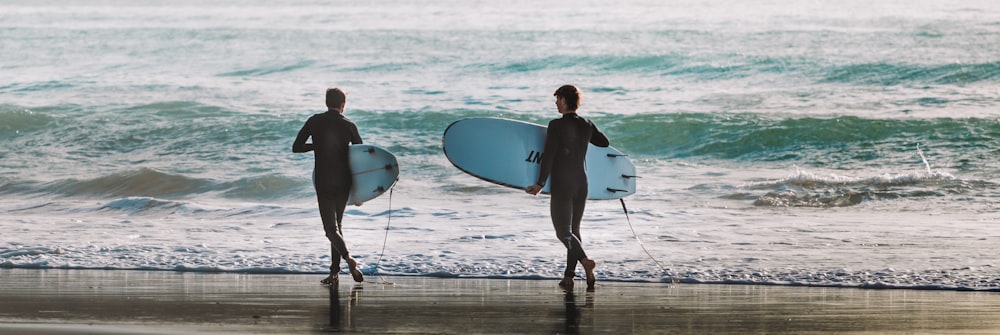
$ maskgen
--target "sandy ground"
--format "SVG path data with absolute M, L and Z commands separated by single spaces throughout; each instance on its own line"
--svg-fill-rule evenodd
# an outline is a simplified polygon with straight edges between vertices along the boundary
M 0 334 L 62 334 L 321 333 L 326 332 L 361 333 L 469 334 L 490 333 L 571 334 L 575 333 L 738 334 L 1000 334 L 1000 293 L 733 285 L 602 282 L 590 293 L 581 280 L 571 293 L 559 288 L 554 280 L 526 280 L 368 276 L 366 283 L 356 284 L 344 275 L 339 285 L 328 287 L 318 284 L 323 276 L 104 270 L 56 270 L 0 269 Z

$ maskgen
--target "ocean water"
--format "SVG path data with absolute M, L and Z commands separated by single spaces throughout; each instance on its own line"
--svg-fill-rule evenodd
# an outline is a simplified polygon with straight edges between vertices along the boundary
M 348 91 L 347 115 L 357 123 L 364 141 L 396 152 L 403 172 L 393 192 L 347 211 L 343 233 L 366 274 L 554 280 L 561 276 L 565 251 L 555 238 L 548 215 L 548 198 L 479 181 L 451 166 L 441 151 L 441 136 L 449 123 L 467 117 L 493 116 L 543 123 L 557 116 L 551 94 L 560 84 L 575 83 L 585 92 L 580 114 L 592 119 L 639 168 L 638 192 L 621 201 L 589 201 L 582 237 L 603 281 L 673 282 L 976 290 L 1000 291 L 1000 269 L 995 252 L 1000 237 L 1000 6 L 993 1 L 878 0 L 874 1 L 603 1 L 509 2 L 402 0 L 332 4 L 321 1 L 11 1 L 0 3 L 0 247 L 0 267 L 118 269 L 323 274 L 330 262 L 311 186 L 312 155 L 290 153 L 295 134 L 309 115 L 324 111 L 323 91 L 333 85 Z

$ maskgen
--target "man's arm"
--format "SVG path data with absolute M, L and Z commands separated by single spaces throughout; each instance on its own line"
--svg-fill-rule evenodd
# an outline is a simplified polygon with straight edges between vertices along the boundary
M 363 144 L 363 143 L 356 125 L 352 122 L 351 121 L 350 126 L 352 134 L 351 141 L 352 144 Z
M 310 127 L 310 123 L 308 120 L 305 125 L 301 128 L 294 142 L 292 148 L 293 153 L 301 153 L 308 152 L 314 150 L 314 145 L 310 143 L 306 143 L 306 141 L 311 135 Z
M 555 152 L 558 142 L 559 136 L 555 135 L 558 130 L 554 122 L 549 122 L 544 148 L 542 154 L 538 178 L 535 184 L 526 188 L 526 192 L 530 194 L 535 195 L 541 191 L 550 175 L 556 154 Z

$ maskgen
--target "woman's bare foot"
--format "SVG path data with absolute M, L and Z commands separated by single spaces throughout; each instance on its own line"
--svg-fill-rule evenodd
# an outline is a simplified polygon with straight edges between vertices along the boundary
M 559 286 L 567 290 L 572 290 L 574 286 L 574 282 L 573 277 L 565 277 L 559 282 Z
M 596 277 L 594 273 L 594 269 L 596 268 L 596 261 L 589 259 L 585 259 L 581 261 L 586 273 L 587 288 L 590 290 L 594 289 L 596 282 Z
M 334 285 L 338 283 L 339 279 L 337 274 L 333 273 L 334 274 L 331 274 L 327 277 L 325 279 L 321 280 L 321 284 L 326 285 Z
M 355 259 L 351 258 L 346 258 L 345 260 L 349 267 L 350 272 L 355 282 L 363 282 L 364 280 L 362 272 L 357 268 L 357 263 Z

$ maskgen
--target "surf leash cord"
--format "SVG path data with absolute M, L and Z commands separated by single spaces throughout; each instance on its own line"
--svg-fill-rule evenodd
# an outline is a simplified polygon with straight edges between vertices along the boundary
M 375 265 L 374 270 L 376 275 L 379 279 L 379 283 L 383 284 L 392 285 L 392 283 L 386 281 L 382 276 L 379 270 L 379 266 L 382 259 L 385 253 L 386 246 L 391 223 L 392 211 L 392 201 L 393 189 L 392 186 L 389 190 L 389 207 L 387 217 L 387 223 L 385 228 L 385 232 L 381 251 Z
M 630 229 L 634 237 L 639 244 L 642 249 L 646 254 L 660 269 L 663 273 L 667 273 L 667 271 L 663 265 L 649 252 L 642 241 L 638 236 L 631 222 L 628 214 L 628 210 L 625 203 L 623 198 L 619 198 L 628 223 Z

